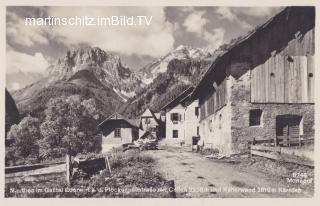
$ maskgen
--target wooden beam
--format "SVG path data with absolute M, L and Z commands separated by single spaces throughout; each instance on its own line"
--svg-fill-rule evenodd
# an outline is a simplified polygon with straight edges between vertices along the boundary
M 71 156 L 68 154 L 66 154 L 66 181 L 69 187 L 71 183 L 72 173 L 73 168 L 72 167 Z
M 314 162 L 310 160 L 301 159 L 287 156 L 283 156 L 282 159 L 282 160 L 286 162 L 293 163 L 301 165 L 309 166 L 310 167 L 314 167 Z
M 279 147 L 273 147 L 258 145 L 252 145 L 251 148 L 253 150 L 269 151 L 274 152 L 280 152 L 281 150 L 281 148 Z
M 268 153 L 254 150 L 251 150 L 251 155 L 255 155 L 263 157 L 270 159 L 279 160 L 280 158 L 279 154 L 272 153 Z
M 108 169 L 111 177 L 111 173 L 112 174 L 110 165 L 108 156 L 107 154 L 105 158 L 106 168 L 108 168 Z
M 270 159 L 277 160 L 281 160 L 285 162 L 291 163 L 308 166 L 313 167 L 314 167 L 314 162 L 310 160 L 301 159 L 298 157 L 292 157 L 285 155 L 285 156 L 274 153 L 270 153 L 253 150 L 251 150 L 251 155 L 254 155 L 264 157 Z

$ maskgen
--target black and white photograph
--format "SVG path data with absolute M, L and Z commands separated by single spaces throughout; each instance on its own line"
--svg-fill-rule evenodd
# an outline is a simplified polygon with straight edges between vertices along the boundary
M 213 2 L 211 6 L 62 6 L 9 5 L 5 9 L 5 95 L 4 174 L 3 195 L 5 199 L 26 198 L 313 198 L 315 191 L 315 63 L 315 45 L 316 5 L 250 6 L 217 6 Z

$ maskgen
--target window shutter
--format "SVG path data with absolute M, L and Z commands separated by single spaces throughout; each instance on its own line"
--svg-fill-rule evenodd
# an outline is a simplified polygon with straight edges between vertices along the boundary
M 181 121 L 182 119 L 182 115 L 180 114 L 178 114 L 178 120 Z
M 173 119 L 173 113 L 171 113 L 170 116 L 171 122 Z

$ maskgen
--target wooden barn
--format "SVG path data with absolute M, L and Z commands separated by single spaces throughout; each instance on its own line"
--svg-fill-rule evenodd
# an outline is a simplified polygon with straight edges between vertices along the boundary
M 315 17 L 315 7 L 287 7 L 268 21 L 234 44 L 215 60 L 193 92 L 193 98 L 199 98 L 200 112 L 200 142 L 206 147 L 217 148 L 222 153 L 228 154 L 244 152 L 248 147 L 247 143 L 253 139 L 270 139 L 277 145 L 284 144 L 285 140 L 305 140 L 314 138 L 314 87 Z
M 124 117 L 119 114 L 115 113 L 106 119 L 98 125 L 98 129 L 102 132 L 102 153 L 108 151 L 113 148 L 119 147 L 127 143 L 131 143 L 139 138 L 139 125 L 134 120 L 130 120 Z

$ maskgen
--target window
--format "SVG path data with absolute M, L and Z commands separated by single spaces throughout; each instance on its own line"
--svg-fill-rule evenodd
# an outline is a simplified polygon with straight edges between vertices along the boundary
M 172 133 L 172 137 L 174 138 L 178 138 L 178 130 L 173 130 Z
M 199 126 L 197 126 L 197 136 L 200 136 Z
M 145 118 L 145 124 L 150 124 L 151 122 L 152 121 L 148 118 Z
M 114 132 L 114 137 L 121 137 L 121 128 L 116 128 Z
M 195 107 L 195 114 L 198 118 L 199 114 L 199 107 Z
M 173 121 L 177 121 L 181 120 L 180 115 L 177 113 L 172 113 L 171 116 L 171 120 Z
M 223 128 L 222 127 L 222 114 L 220 114 L 219 117 L 219 129 Z
M 250 110 L 249 117 L 249 126 L 260 126 L 261 124 L 262 110 L 258 109 L 253 109 L 255 110 Z

